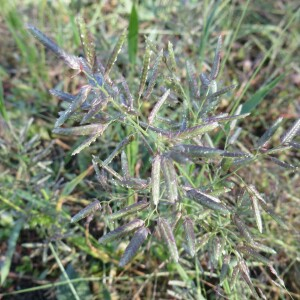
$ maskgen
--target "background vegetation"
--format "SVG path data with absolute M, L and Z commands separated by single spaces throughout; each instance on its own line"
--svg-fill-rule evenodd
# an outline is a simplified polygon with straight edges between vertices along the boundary
M 84 225 L 74 226 L 69 224 L 71 216 L 95 198 L 101 198 L 90 158 L 90 153 L 100 153 L 105 159 L 119 141 L 117 129 L 100 138 L 91 148 L 75 157 L 70 157 L 77 144 L 75 138 L 61 138 L 51 133 L 60 108 L 60 102 L 47 92 L 54 87 L 75 94 L 84 81 L 81 76 L 74 77 L 64 64 L 33 40 L 24 27 L 26 23 L 32 23 L 70 53 L 83 54 L 75 19 L 79 12 L 84 16 L 95 39 L 97 55 L 106 62 L 122 30 L 129 26 L 133 37 L 121 52 L 116 66 L 124 72 L 131 87 L 136 86 L 145 47 L 145 36 L 164 48 L 172 41 L 181 76 L 186 77 L 185 60 L 190 59 L 199 73 L 206 71 L 212 62 L 218 35 L 222 34 L 224 40 L 220 78 L 225 86 L 235 82 L 239 87 L 229 96 L 223 97 L 219 111 L 231 113 L 242 102 L 252 115 L 238 125 L 244 129 L 239 137 L 240 145 L 251 149 L 256 136 L 261 136 L 279 116 L 284 116 L 284 125 L 275 136 L 275 141 L 300 115 L 300 48 L 300 18 L 298 1 L 144 1 L 132 12 L 132 1 L 5 1 L 0 13 L 0 29 L 1 37 L 0 60 L 0 203 L 1 298 L 8 299 L 70 299 L 76 295 L 81 299 L 180 299 L 192 280 L 196 283 L 194 298 L 222 298 L 223 293 L 218 290 L 218 275 L 213 270 L 207 271 L 207 257 L 198 257 L 200 264 L 190 260 L 183 260 L 180 268 L 167 261 L 168 253 L 157 246 L 161 241 L 147 243 L 131 265 L 119 269 L 118 261 L 125 247 L 123 242 L 114 250 L 100 246 L 95 241 L 105 224 L 99 216 L 91 223 L 89 237 Z M 270 198 L 275 211 L 285 222 L 287 229 L 283 229 L 270 217 L 264 215 L 265 231 L 260 237 L 263 243 L 277 251 L 270 258 L 285 283 L 286 289 L 275 284 L 274 279 L 260 264 L 254 264 L 251 273 L 254 285 L 261 288 L 268 299 L 300 298 L 299 230 L 300 226 L 299 172 L 283 168 L 270 162 L 253 164 L 240 173 L 245 181 L 253 184 Z M 250 299 L 251 292 L 240 278 L 230 297 L 234 299 Z M 279 155 L 280 160 L 299 165 L 299 152 L 290 150 Z M 127 152 L 131 168 L 143 160 L 132 146 Z M 138 49 L 134 48 L 137 27 L 138 31 Z M 147 114 L 150 108 L 146 105 L 142 107 Z

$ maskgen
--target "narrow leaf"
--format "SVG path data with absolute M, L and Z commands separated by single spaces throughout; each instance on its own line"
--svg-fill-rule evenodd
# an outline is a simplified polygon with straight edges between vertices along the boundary
M 138 31 L 139 27 L 138 20 L 138 14 L 134 3 L 132 6 L 130 17 L 129 19 L 128 36 L 128 48 L 129 60 L 131 64 L 135 64 L 138 47 Z
M 4 258 L 5 258 L 3 263 L 1 266 L 0 270 L 1 286 L 4 283 L 9 273 L 13 255 L 15 252 L 16 247 L 19 236 L 22 228 L 25 222 L 24 218 L 20 218 L 15 224 L 10 233 L 8 241 L 8 245 Z
M 143 226 L 144 226 L 144 221 L 139 219 L 136 219 L 124 225 L 119 227 L 116 229 L 112 231 L 111 231 L 103 236 L 98 240 L 100 244 L 107 244 L 107 243 L 120 238 L 127 235 L 131 232 Z
M 260 89 L 247 101 L 243 104 L 241 113 L 248 113 L 255 109 L 263 100 L 267 94 L 273 90 L 278 83 L 284 78 L 285 74 L 282 74 L 274 79 L 269 83 L 265 85 L 263 85 L 261 89 Z
M 147 238 L 149 233 L 149 229 L 145 228 L 146 227 L 141 227 L 141 228 L 137 230 L 126 249 L 119 263 L 119 266 L 122 267 L 126 265 L 133 257 L 137 252 L 139 248 Z
M 93 214 L 93 213 L 101 208 L 100 202 L 97 200 L 95 200 L 95 201 L 89 204 L 88 206 L 81 210 L 75 215 L 71 218 L 71 223 L 75 223 L 84 218 L 88 216 Z

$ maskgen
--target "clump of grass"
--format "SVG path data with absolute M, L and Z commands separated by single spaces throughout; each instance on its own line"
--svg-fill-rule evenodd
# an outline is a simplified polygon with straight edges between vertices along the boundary
M 177 68 L 173 45 L 169 42 L 167 51 L 158 48 L 148 40 L 137 88 L 130 89 L 126 79 L 116 68 L 116 61 L 126 38 L 126 30 L 122 33 L 104 67 L 96 57 L 93 44 L 82 19 L 78 19 L 85 58 L 74 56 L 63 50 L 36 28 L 29 25 L 28 30 L 46 47 L 59 57 L 70 67 L 86 77 L 86 85 L 81 87 L 77 95 L 73 96 L 61 91 L 51 90 L 52 94 L 60 98 L 68 105 L 59 115 L 52 133 L 69 136 L 88 136 L 71 154 L 76 155 L 87 148 L 101 136 L 109 141 L 111 128 L 122 130 L 119 135 L 124 137 L 104 161 L 100 155 L 94 155 L 92 160 L 96 175 L 104 191 L 109 188 L 116 199 L 127 191 L 129 198 L 118 205 L 123 207 L 117 211 L 105 192 L 99 194 L 99 199 L 72 217 L 73 223 L 84 217 L 91 216 L 95 210 L 100 208 L 100 203 L 113 213 L 104 216 L 106 227 L 111 230 L 99 239 L 100 246 L 133 235 L 119 263 L 122 267 L 130 262 L 148 237 L 152 235 L 151 242 L 160 237 L 170 255 L 169 262 L 178 266 L 188 257 L 208 255 L 207 269 L 216 270 L 220 273 L 219 289 L 229 295 L 234 287 L 238 275 L 248 285 L 254 297 L 263 297 L 263 292 L 253 285 L 248 265 L 252 260 L 270 269 L 275 276 L 278 284 L 285 287 L 272 265 L 272 260 L 266 256 L 275 251 L 258 242 L 264 230 L 264 211 L 286 230 L 287 224 L 274 211 L 267 198 L 254 187 L 252 182 L 246 183 L 239 174 L 240 170 L 249 166 L 256 161 L 270 160 L 284 168 L 296 170 L 299 166 L 292 166 L 272 156 L 291 147 L 298 148 L 294 138 L 299 128 L 299 119 L 282 135 L 280 145 L 270 148 L 270 142 L 281 121 L 277 121 L 258 141 L 256 147 L 249 149 L 237 142 L 237 122 L 248 117 L 249 113 L 237 113 L 232 115 L 216 113 L 221 100 L 220 96 L 232 91 L 236 85 L 222 87 L 218 81 L 221 54 L 222 36 L 218 38 L 215 56 L 209 73 L 198 74 L 191 63 L 187 62 L 187 78 L 180 78 L 176 72 Z M 137 172 L 138 166 L 130 165 L 136 159 L 127 156 L 133 144 L 144 159 L 141 172 L 143 177 Z M 225 145 L 215 144 L 219 131 L 226 134 Z M 178 111 L 175 118 L 167 103 Z M 146 115 L 145 105 L 152 108 Z

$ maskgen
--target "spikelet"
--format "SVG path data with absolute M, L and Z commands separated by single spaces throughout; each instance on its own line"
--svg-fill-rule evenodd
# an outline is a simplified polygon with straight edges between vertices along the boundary
M 237 214 L 234 214 L 233 216 L 233 220 L 235 224 L 236 225 L 238 230 L 241 234 L 246 240 L 248 242 L 251 244 L 254 243 L 253 239 L 247 227 L 243 221 L 239 218 Z
M 188 81 L 189 83 L 190 95 L 194 98 L 196 98 L 200 96 L 199 91 L 198 82 L 196 77 L 195 72 L 192 65 L 191 65 L 189 61 L 186 61 L 186 65 Z
M 143 92 L 146 82 L 147 79 L 150 62 L 151 51 L 149 46 L 147 44 L 143 60 L 143 64 L 142 73 L 141 77 L 140 82 L 138 93 L 139 98 L 140 98 Z
M 255 242 L 251 244 L 251 247 L 256 250 L 271 254 L 276 254 L 276 251 L 273 249 L 269 247 L 259 243 Z
M 90 144 L 94 142 L 99 136 L 103 134 L 103 133 L 106 129 L 108 127 L 109 123 L 107 124 L 102 124 L 101 128 L 100 126 L 99 126 L 97 131 L 93 134 L 87 139 L 80 144 L 72 153 L 72 155 L 75 155 L 79 153 L 84 149 L 89 146 L 90 146 Z
M 82 219 L 90 215 L 91 215 L 97 210 L 101 209 L 100 201 L 96 200 L 95 201 L 91 203 L 86 207 L 79 212 L 71 218 L 71 223 L 73 223 L 77 222 Z
M 195 239 L 194 226 L 193 222 L 190 218 L 186 217 L 185 218 L 183 222 L 183 226 L 185 234 L 185 236 L 187 244 L 187 248 L 191 256 L 194 257 L 196 252 L 195 249 Z
M 175 262 L 178 262 L 179 259 L 178 252 L 175 240 L 171 227 L 166 219 L 162 218 L 159 218 L 158 220 L 158 224 L 159 230 L 163 238 L 167 245 L 169 250 L 172 257 Z
M 27 25 L 27 28 L 32 35 L 38 40 L 47 48 L 53 52 L 55 54 L 66 62 L 70 68 L 79 70 L 81 66 L 81 64 L 79 58 L 75 56 L 71 55 L 67 53 L 62 49 L 54 42 L 45 35 L 40 31 L 38 29 L 31 25 Z
M 55 127 L 59 127 L 64 124 L 67 119 L 80 107 L 87 98 L 88 95 L 91 89 L 91 87 L 89 86 L 83 86 L 80 90 L 78 94 L 75 98 L 73 102 L 71 103 L 67 109 L 57 120 L 55 124 Z
M 213 101 L 220 96 L 236 88 L 238 86 L 235 84 L 228 86 L 221 89 L 211 94 L 206 97 L 206 100 L 210 101 L 214 100 Z M 250 114 L 248 112 L 247 114 L 243 114 L 239 115 L 242 119 L 242 115 L 244 117 Z
M 246 246 L 239 246 L 238 245 L 237 250 L 243 253 L 244 254 L 248 255 L 252 257 L 258 261 L 262 262 L 263 264 L 270 265 L 270 261 L 268 259 L 257 252 L 252 247 Z
M 124 178 L 129 178 L 130 174 L 129 169 L 127 156 L 124 150 L 122 150 L 121 155 L 121 165 L 122 173 Z
M 120 238 L 127 235 L 131 232 L 143 226 L 144 226 L 144 221 L 139 219 L 136 219 L 124 225 L 119 227 L 116 229 L 112 231 L 111 231 L 100 238 L 98 241 L 101 244 L 107 244 L 107 243 Z
M 246 113 L 244 114 L 240 114 L 229 116 L 225 114 L 223 114 L 207 118 L 203 119 L 203 122 L 218 122 L 218 123 L 234 121 L 239 119 L 243 119 L 248 116 L 250 115 L 250 113 Z
M 130 189 L 137 190 L 143 190 L 148 188 L 149 184 L 148 180 L 146 180 L 139 178 L 134 178 L 130 177 L 132 178 L 127 178 L 121 179 L 119 183 L 123 186 Z
M 119 266 L 122 267 L 126 265 L 133 257 L 137 252 L 139 248 L 147 238 L 149 233 L 150 233 L 149 229 L 144 227 L 141 227 L 141 228 L 137 230 L 127 247 L 119 263 Z
M 94 68 L 95 62 L 95 46 L 93 40 L 86 27 L 86 23 L 85 22 L 81 16 L 78 16 L 77 19 L 77 24 L 79 29 L 81 42 L 84 52 L 85 57 L 88 64 L 91 70 L 95 69 Z
M 262 223 L 261 216 L 259 208 L 258 199 L 253 193 L 250 193 L 250 197 L 252 206 L 254 212 L 257 225 L 259 232 L 262 233 Z M 252 185 L 250 185 L 250 190 L 252 191 L 256 188 Z
M 294 142 L 290 141 L 292 142 L 289 142 L 288 144 L 295 149 L 300 150 L 300 143 Z
M 104 165 L 103 161 L 102 161 L 97 157 L 93 155 L 92 158 L 93 156 L 93 164 L 98 164 L 109 173 L 120 181 L 124 180 L 123 179 L 121 175 L 120 175 L 111 168 L 109 166 L 105 165 Z
M 66 93 L 55 89 L 51 89 L 49 90 L 50 94 L 51 94 L 55 97 L 56 97 L 61 100 L 66 102 L 71 103 L 75 100 L 75 96 L 69 93 Z
M 226 255 L 224 258 L 223 263 L 221 268 L 220 277 L 220 284 L 222 284 L 226 277 L 228 273 L 229 268 L 230 258 L 231 258 L 230 255 Z
M 102 124 L 91 124 L 87 125 L 75 127 L 67 128 L 61 128 L 61 127 L 53 129 L 52 132 L 56 134 L 72 136 L 82 136 L 94 134 L 100 130 L 102 130 L 104 125 Z
M 194 145 L 184 144 L 179 144 L 170 149 L 173 151 L 183 155 L 189 158 L 198 158 L 205 157 L 209 158 L 218 157 L 223 153 L 224 153 L 224 150 L 222 150 L 215 148 L 206 147 Z
M 98 95 L 97 99 L 94 101 L 89 110 L 84 116 L 81 121 L 80 124 L 82 124 L 86 123 L 96 115 L 105 107 L 108 102 L 108 99 L 103 99 L 102 96 Z
M 263 209 L 266 212 L 280 225 L 284 228 L 287 229 L 288 229 L 288 227 L 283 221 L 274 211 L 267 203 L 264 199 L 256 189 L 253 185 L 246 187 L 249 194 L 255 196 L 259 201 L 260 205 Z
M 111 154 L 107 157 L 103 163 L 102 167 L 107 166 L 113 159 L 116 156 L 129 144 L 133 141 L 135 137 L 134 137 L 133 133 L 122 140 L 116 147 Z
M 173 45 L 169 40 L 168 45 L 168 60 L 170 63 L 170 68 L 173 73 L 175 73 L 177 68 L 175 57 L 173 49 Z
M 233 270 L 230 281 L 230 288 L 232 291 L 234 287 L 237 279 L 240 272 L 240 269 L 238 263 L 233 269 Z
M 284 162 L 280 160 L 275 157 L 271 156 L 268 156 L 268 159 L 272 161 L 274 163 L 282 168 L 287 169 L 298 169 L 298 167 L 288 163 Z
M 218 76 L 220 63 L 221 55 L 220 53 L 222 45 L 222 37 L 221 34 L 218 38 L 217 47 L 215 53 L 215 55 L 213 63 L 211 70 L 210 76 L 210 80 L 215 80 L 217 77 Z
M 119 53 L 120 52 L 124 42 L 125 42 L 126 36 L 127 28 L 125 28 L 122 33 L 117 42 L 108 60 L 105 70 L 105 75 L 104 73 L 105 78 L 105 80 L 108 76 L 114 64 L 117 59 L 117 57 Z
M 134 110 L 133 105 L 134 100 L 129 88 L 129 87 L 124 77 L 122 77 L 122 86 L 126 96 L 126 101 L 128 108 L 129 111 L 133 111 Z
M 152 92 L 158 76 L 159 72 L 159 68 L 163 55 L 163 49 L 161 49 L 161 50 L 156 58 L 151 74 L 149 78 L 149 82 L 147 88 L 144 95 L 144 100 L 148 100 Z
M 262 148 L 266 146 L 269 141 L 275 133 L 279 127 L 283 119 L 284 118 L 280 117 L 275 122 L 260 138 L 257 142 L 257 148 Z
M 192 127 L 172 133 L 169 134 L 169 139 L 190 139 L 196 137 L 213 130 L 219 126 L 218 122 L 212 122 L 210 123 L 209 123 Z
M 247 267 L 245 262 L 241 260 L 238 265 L 239 267 L 240 273 L 242 277 L 249 287 L 253 295 L 256 299 L 260 299 L 260 298 L 255 289 L 251 280 L 249 273 L 248 267 Z
M 148 120 L 149 124 L 152 124 L 160 108 L 164 103 L 168 97 L 170 92 L 170 89 L 168 89 L 159 100 L 155 105 L 150 114 L 149 115 Z
M 161 166 L 163 173 L 166 185 L 167 192 L 168 196 L 168 198 L 172 204 L 178 200 L 177 175 L 173 164 L 173 162 L 167 157 L 162 155 L 161 160 Z
M 161 162 L 161 158 L 159 154 L 157 154 L 154 158 L 152 164 L 151 180 L 152 192 L 152 202 L 154 206 L 157 206 L 159 202 L 160 192 L 160 176 Z
M 187 189 L 186 191 L 187 197 L 195 201 L 201 205 L 221 213 L 226 214 L 230 213 L 230 210 L 223 204 L 221 202 L 218 198 L 215 197 L 204 193 L 198 190 L 194 189 Z
M 294 123 L 286 132 L 280 139 L 281 140 L 281 144 L 285 144 L 291 142 L 295 136 L 298 132 L 300 128 L 300 117 L 299 119 L 294 122 Z
M 106 217 L 107 220 L 110 221 L 116 220 L 129 215 L 134 214 L 142 210 L 143 210 L 149 206 L 149 202 L 145 201 L 139 201 L 114 213 L 107 216 Z

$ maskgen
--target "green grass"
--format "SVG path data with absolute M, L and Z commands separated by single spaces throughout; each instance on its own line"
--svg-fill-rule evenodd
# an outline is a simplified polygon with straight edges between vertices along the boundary
M 124 26 L 129 27 L 129 40 L 120 54 L 113 70 L 120 69 L 132 92 L 137 93 L 146 35 L 157 47 L 166 49 L 169 40 L 174 44 L 178 75 L 187 78 L 185 65 L 187 58 L 199 73 L 207 71 L 212 62 L 217 36 L 221 33 L 224 40 L 220 79 L 224 87 L 238 81 L 239 87 L 223 99 L 219 111 L 234 114 L 241 103 L 243 112 L 251 112 L 251 116 L 237 124 L 243 129 L 239 139 L 238 149 L 251 148 L 259 136 L 282 114 L 286 118 L 274 138 L 275 144 L 283 132 L 299 115 L 299 108 L 295 100 L 299 98 L 299 82 L 292 79 L 299 75 L 299 9 L 296 1 L 280 2 L 241 1 L 234 4 L 229 1 L 203 1 L 202 6 L 195 0 L 185 4 L 160 1 L 156 4 L 150 1 L 134 6 L 128 0 L 114 6 L 107 4 L 65 4 L 64 0 L 50 3 L 48 1 L 6 2 L 0 14 L 4 32 L 0 60 L 2 73 L 0 95 L 0 244 L 5 261 L 1 265 L 1 281 L 0 294 L 7 298 L 23 299 L 43 297 L 51 290 L 57 299 L 86 297 L 92 299 L 136 298 L 151 299 L 170 298 L 184 294 L 187 288 L 191 293 L 191 299 L 215 299 L 219 273 L 218 269 L 210 271 L 207 264 L 209 258 L 202 247 L 196 260 L 183 254 L 181 227 L 176 232 L 179 249 L 183 257 L 179 264 L 172 262 L 164 244 L 153 234 L 132 262 L 123 269 L 116 266 L 127 244 L 123 241 L 103 247 L 96 242 L 103 232 L 112 230 L 117 224 L 105 224 L 103 217 L 109 210 L 109 205 L 115 210 L 135 202 L 136 192 L 119 187 L 103 191 L 94 176 L 90 155 L 95 154 L 104 160 L 124 137 L 134 131 L 143 131 L 133 116 L 124 132 L 124 123 L 112 127 L 86 151 L 75 157 L 70 156 L 79 142 L 71 137 L 63 138 L 50 134 L 62 105 L 50 96 L 46 90 L 54 87 L 75 94 L 85 82 L 82 76 L 72 77 L 72 73 L 51 53 L 35 42 L 25 29 L 25 23 L 33 23 L 70 53 L 83 54 L 75 19 L 78 12 L 84 15 L 88 28 L 95 38 L 97 54 L 104 66 Z M 283 230 L 268 214 L 263 214 L 264 232 L 257 236 L 262 243 L 276 250 L 277 254 L 268 256 L 285 282 L 286 289 L 278 287 L 272 282 L 275 278 L 255 260 L 248 259 L 254 286 L 261 288 L 268 299 L 299 298 L 300 287 L 296 280 L 299 269 L 299 245 L 296 240 L 299 209 L 299 175 L 270 163 L 258 161 L 237 171 L 246 183 L 252 183 L 269 198 L 276 212 L 287 224 L 289 230 Z M 217 179 L 213 177 L 211 167 L 207 164 L 198 172 L 196 167 L 177 164 L 176 169 L 195 187 L 204 185 L 223 188 L 222 178 L 239 178 L 218 171 Z M 151 163 L 139 138 L 126 148 L 131 176 L 146 178 L 149 174 Z M 96 198 L 100 200 L 105 212 L 96 214 L 96 219 L 89 225 L 69 225 L 70 217 Z M 225 238 L 235 232 L 229 221 L 225 225 L 223 216 L 213 222 L 205 213 L 197 226 L 198 234 L 208 230 L 216 236 L 222 233 Z M 232 290 L 229 281 L 225 279 L 222 291 L 231 299 L 249 298 L 252 292 L 240 277 Z M 289 155 L 282 153 L 277 157 L 294 165 L 299 161 L 299 152 L 290 149 Z M 161 112 L 177 122 L 184 113 L 166 105 Z M 215 145 L 228 144 L 224 137 L 230 128 L 226 128 L 212 140 Z M 147 117 L 155 100 L 151 99 L 146 103 L 141 103 L 142 114 Z M 156 134 L 146 131 L 151 146 L 156 145 Z M 251 233 L 255 233 L 255 221 L 250 215 Z M 194 207 L 185 201 L 186 212 L 193 212 Z M 24 131 L 30 117 L 34 117 L 33 125 Z M 112 166 L 116 170 L 120 164 L 114 160 Z M 31 140 L 39 134 L 39 141 Z M 50 150 L 41 154 L 48 145 Z M 190 96 L 185 88 L 186 98 Z M 203 212 L 199 209 L 199 219 Z M 128 55 L 131 63 L 129 68 Z

